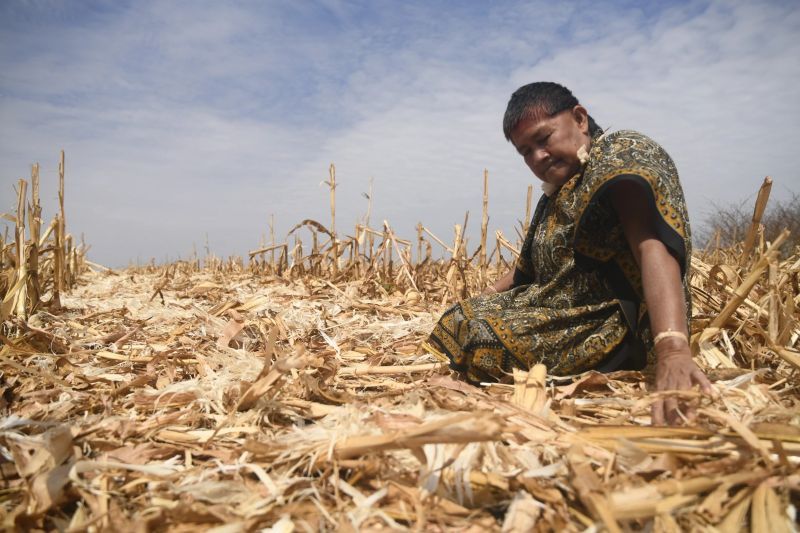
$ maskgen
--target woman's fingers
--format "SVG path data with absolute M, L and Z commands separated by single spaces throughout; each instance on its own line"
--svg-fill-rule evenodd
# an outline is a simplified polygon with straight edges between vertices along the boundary
M 663 401 L 664 400 L 660 399 L 652 404 L 652 412 L 651 416 L 652 420 L 652 425 L 664 425 L 664 408 Z
M 657 369 L 656 384 L 656 391 L 673 391 L 690 390 L 696 384 L 702 393 L 717 398 L 718 393 L 706 376 L 687 355 L 686 358 L 673 357 L 669 364 Z M 672 425 L 679 424 L 684 421 L 690 421 L 695 418 L 696 413 L 691 404 L 674 396 L 668 395 L 652 404 L 652 425 L 659 425 L 667 424 Z
M 693 383 L 697 384 L 702 392 L 712 396 L 716 396 L 716 391 L 707 377 L 699 368 L 693 371 L 691 376 Z
M 671 425 L 675 425 L 681 421 L 680 415 L 678 411 L 678 402 L 677 398 L 673 397 L 667 397 L 664 401 L 664 415 L 668 424 Z
M 668 396 L 663 399 L 662 414 L 661 412 L 662 424 L 664 419 L 668 425 L 676 425 L 682 423 L 683 417 L 680 408 L 685 407 L 684 403 L 674 396 Z M 670 374 L 666 379 L 662 390 L 686 390 L 692 388 L 692 379 L 690 375 L 686 374 Z

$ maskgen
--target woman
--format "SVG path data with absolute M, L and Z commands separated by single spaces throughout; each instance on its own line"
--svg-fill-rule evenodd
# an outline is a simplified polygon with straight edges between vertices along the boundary
M 691 249 L 687 212 L 677 172 L 668 154 L 652 140 L 631 130 L 605 134 L 567 88 L 552 82 L 538 82 L 521 87 L 511 97 L 503 122 L 504 134 L 543 184 L 544 194 L 539 201 L 516 267 L 480 296 L 460 302 L 444 313 L 428 339 L 428 346 L 449 358 L 452 367 L 465 373 L 470 382 L 498 380 L 515 368 L 527 368 L 542 362 L 553 375 L 573 374 L 591 369 L 606 371 L 643 368 L 649 357 L 655 359 L 656 390 L 690 389 L 695 383 L 708 395 L 714 390 L 692 359 L 688 338 L 689 302 L 688 277 Z M 653 424 L 674 423 L 680 420 L 677 400 L 668 398 L 653 405 Z

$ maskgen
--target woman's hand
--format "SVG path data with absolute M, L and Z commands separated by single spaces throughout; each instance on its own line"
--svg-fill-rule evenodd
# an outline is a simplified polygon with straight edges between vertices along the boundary
M 511 289 L 514 285 L 514 269 L 512 268 L 511 270 L 493 284 L 484 289 L 481 294 L 486 295 L 493 294 L 506 291 Z
M 696 384 L 704 394 L 714 395 L 714 389 L 706 376 L 693 361 L 690 349 L 687 343 L 681 339 L 664 339 L 656 345 L 657 356 L 655 381 L 656 391 L 690 390 Z M 694 419 L 694 410 L 687 404 L 680 410 L 681 405 L 677 398 L 668 396 L 657 400 L 652 407 L 652 425 L 664 425 L 665 421 L 671 425 L 681 423 L 681 413 L 689 420 Z

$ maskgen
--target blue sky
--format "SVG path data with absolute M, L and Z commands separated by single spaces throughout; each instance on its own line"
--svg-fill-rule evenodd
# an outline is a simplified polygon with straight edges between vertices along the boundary
M 67 229 L 92 245 L 91 258 L 108 265 L 190 256 L 193 242 L 202 247 L 207 232 L 212 250 L 219 255 L 240 254 L 257 247 L 272 213 L 280 236 L 303 217 L 329 221 L 327 170 L 331 161 L 337 165 L 337 228 L 349 232 L 367 208 L 363 194 L 374 177 L 373 223 L 388 219 L 400 235 L 411 236 L 419 220 L 446 240 L 469 209 L 473 239 L 480 220 L 483 168 L 490 170 L 490 227 L 510 235 L 523 214 L 527 184 L 537 182 L 501 134 L 501 118 L 510 93 L 519 86 L 535 80 L 557 80 L 569 86 L 604 128 L 641 130 L 666 146 L 679 168 L 696 230 L 713 202 L 737 202 L 753 196 L 765 174 L 775 177 L 774 196 L 786 197 L 800 189 L 795 157 L 800 103 L 800 3 L 735 1 L 637 2 L 239 2 L 165 1 L 53 2 L 2 2 L 0 17 L 0 212 L 13 210 L 13 184 L 37 161 L 41 163 L 45 205 L 54 206 L 57 150 L 67 150 Z

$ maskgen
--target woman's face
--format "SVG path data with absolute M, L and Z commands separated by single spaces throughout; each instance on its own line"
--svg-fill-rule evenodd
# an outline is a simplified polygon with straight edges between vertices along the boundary
M 566 110 L 551 117 L 542 114 L 521 120 L 511 132 L 511 141 L 534 174 L 543 181 L 559 187 L 580 171 L 581 163 L 577 153 L 581 145 L 589 149 L 590 139 L 588 131 L 588 114 L 585 108 L 579 105 L 570 110 Z

